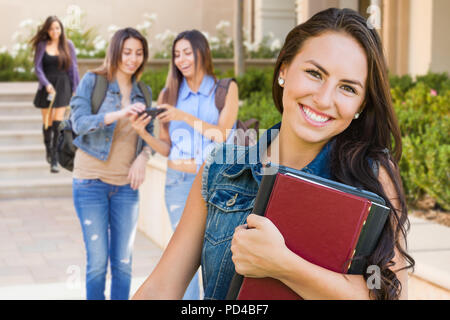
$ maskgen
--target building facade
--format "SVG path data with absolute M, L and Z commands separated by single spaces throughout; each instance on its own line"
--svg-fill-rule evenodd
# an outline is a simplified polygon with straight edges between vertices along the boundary
M 289 30 L 296 25 L 305 21 L 314 14 L 329 7 L 350 8 L 360 12 L 376 27 L 382 38 L 390 70 L 394 74 L 401 75 L 405 74 L 418 75 L 429 72 L 450 72 L 450 38 L 447 34 L 450 30 L 450 1 L 446 0 L 242 0 L 244 4 L 244 26 L 246 40 L 251 43 L 258 43 L 268 35 L 282 43 Z M 40 0 L 39 4 L 25 0 L 0 0 L 0 19 L 2 26 L 0 33 L 0 46 L 11 47 L 14 42 L 13 38 L 19 28 L 29 19 L 41 21 L 47 16 L 53 14 L 63 18 L 79 8 L 82 13 L 80 20 L 83 24 L 94 27 L 99 34 L 106 38 L 110 36 L 112 27 L 136 26 L 142 23 L 146 16 L 151 16 L 153 20 L 147 31 L 152 46 L 150 50 L 156 50 L 162 45 L 161 36 L 169 31 L 175 33 L 194 28 L 206 32 L 212 36 L 216 36 L 218 24 L 222 21 L 229 22 L 223 30 L 231 37 L 233 33 L 234 1 L 212 0 L 130 0 L 125 2 L 116 0 Z

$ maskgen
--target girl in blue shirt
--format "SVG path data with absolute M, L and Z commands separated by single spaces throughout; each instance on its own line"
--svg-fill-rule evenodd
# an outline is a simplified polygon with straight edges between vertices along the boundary
M 165 191 L 165 201 L 173 229 L 177 226 L 184 209 L 189 192 L 198 170 L 213 148 L 214 143 L 223 143 L 230 134 L 237 118 L 238 108 L 238 89 L 235 81 L 230 84 L 223 109 L 220 114 L 215 104 L 215 93 L 217 81 L 214 75 L 211 55 L 209 45 L 203 34 L 196 30 L 181 32 L 173 41 L 171 69 L 167 81 L 167 86 L 160 94 L 157 102 L 160 108 L 168 109 L 157 117 L 161 123 L 160 136 L 156 138 L 149 134 L 144 129 L 151 119 L 144 115 L 140 118 L 133 116 L 134 127 L 142 138 L 156 151 L 163 155 L 168 157 Z M 199 289 L 197 275 L 188 287 L 184 299 L 199 299 Z

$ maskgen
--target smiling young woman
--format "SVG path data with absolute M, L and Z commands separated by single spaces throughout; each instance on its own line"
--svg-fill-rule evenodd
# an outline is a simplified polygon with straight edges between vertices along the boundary
M 96 69 L 85 74 L 71 102 L 72 111 L 71 118 L 74 132 L 79 134 L 73 143 L 78 147 L 74 159 L 73 182 L 73 200 L 83 233 L 87 256 L 86 283 L 86 299 L 105 300 L 105 287 L 108 261 L 111 266 L 111 299 L 128 299 L 130 290 L 132 265 L 132 250 L 137 225 L 139 197 L 138 189 L 144 180 L 149 151 L 148 147 L 133 129 L 128 118 L 144 110 L 145 106 L 144 96 L 137 84 L 148 56 L 147 40 L 134 28 L 125 28 L 117 31 L 111 39 L 103 65 Z M 96 82 L 99 76 L 105 77 L 108 83 L 105 97 L 97 114 L 92 114 L 91 99 Z M 144 130 L 152 135 L 152 124 L 147 124 Z
M 406 252 L 407 209 L 397 163 L 401 154 L 401 143 L 398 124 L 392 107 L 387 70 L 380 39 L 376 31 L 368 27 L 364 18 L 351 9 L 329 9 L 318 13 L 309 20 L 290 31 L 279 54 L 274 71 L 272 93 L 276 108 L 282 113 L 282 121 L 264 134 L 258 146 L 246 147 L 223 145 L 215 149 L 195 178 L 180 223 L 156 268 L 135 295 L 135 299 L 156 298 L 180 298 L 200 262 L 202 267 L 205 299 L 225 299 L 234 272 L 250 277 L 270 277 L 280 280 L 305 299 L 407 299 L 408 268 L 414 266 L 414 260 Z M 374 253 L 365 260 L 366 266 L 379 266 L 381 287 L 373 288 L 366 285 L 369 274 L 357 275 L 340 274 L 320 267 L 298 256 L 286 247 L 283 236 L 269 219 L 251 213 L 261 178 L 261 169 L 267 161 L 274 162 L 371 191 L 382 196 L 391 210 L 390 214 Z M 249 162 L 247 155 L 253 152 L 255 147 L 260 156 L 256 163 Z M 176 275 L 169 271 L 172 265 L 178 266 Z M 234 159 L 233 163 L 223 163 L 223 159 Z
M 280 139 L 286 135 L 293 135 L 291 141 L 295 141 L 299 148 L 306 149 L 311 149 L 311 155 L 318 153 L 329 140 L 347 128 L 354 119 L 356 113 L 361 113 L 362 105 L 365 95 L 365 80 L 367 76 L 367 59 L 363 49 L 352 37 L 345 33 L 327 32 L 316 37 L 310 38 L 304 42 L 300 53 L 295 56 L 291 62 L 282 64 L 279 72 L 278 79 L 282 79 L 283 85 L 277 84 L 283 89 L 282 102 L 283 106 L 282 129 L 280 133 Z M 301 160 L 293 153 L 283 154 L 284 159 L 288 161 L 289 166 L 301 168 L 313 159 L 305 159 L 303 165 L 294 162 Z

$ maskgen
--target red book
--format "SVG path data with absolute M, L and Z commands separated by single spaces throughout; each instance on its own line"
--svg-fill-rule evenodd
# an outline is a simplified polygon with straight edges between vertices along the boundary
M 306 260 L 314 264 L 339 273 L 347 273 L 363 227 L 370 211 L 372 203 L 369 199 L 309 180 L 278 172 L 270 192 L 270 197 L 266 206 L 265 212 L 261 212 L 275 224 L 284 237 L 286 245 L 289 249 Z M 280 281 L 272 278 L 244 278 L 239 292 L 238 299 L 243 300 L 283 300 L 300 299 L 302 298 Z M 269 193 L 265 193 L 268 198 Z

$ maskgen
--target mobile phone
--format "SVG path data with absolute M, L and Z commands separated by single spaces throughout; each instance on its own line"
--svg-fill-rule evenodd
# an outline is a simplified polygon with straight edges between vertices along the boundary
M 158 108 L 154 107 L 152 108 L 148 108 L 143 111 L 144 112 L 139 113 L 139 117 L 140 116 L 145 113 L 150 116 L 151 116 L 153 120 L 156 116 L 163 112 L 167 110 L 166 108 Z

